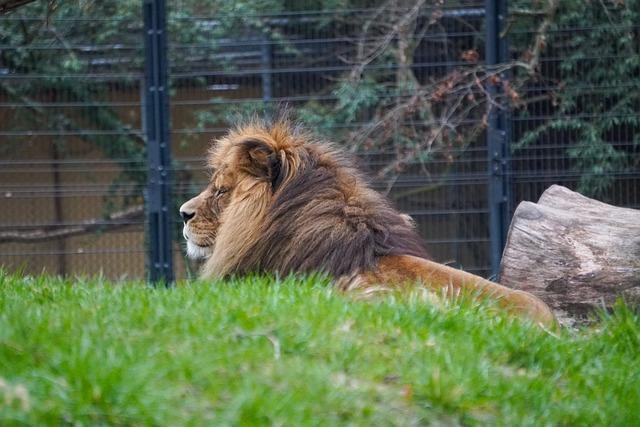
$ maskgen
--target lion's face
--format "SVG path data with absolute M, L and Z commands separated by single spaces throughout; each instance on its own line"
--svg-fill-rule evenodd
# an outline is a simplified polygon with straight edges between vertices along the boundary
M 224 179 L 224 174 L 215 174 L 203 192 L 183 204 L 179 209 L 184 222 L 183 235 L 187 244 L 187 255 L 193 258 L 207 258 L 212 252 L 224 209 L 228 205 L 233 189 L 233 183 Z
M 242 234 L 256 228 L 253 224 L 259 219 L 270 200 L 277 185 L 284 176 L 286 168 L 282 166 L 286 160 L 288 146 L 277 146 L 272 136 L 261 129 L 255 130 L 249 127 L 236 132 L 232 131 L 225 137 L 215 142 L 209 154 L 209 166 L 211 170 L 211 179 L 204 191 L 181 206 L 180 213 L 184 222 L 183 235 L 187 243 L 187 255 L 193 258 L 209 258 L 215 251 L 216 242 L 223 240 L 221 244 L 228 247 L 231 240 L 240 239 Z

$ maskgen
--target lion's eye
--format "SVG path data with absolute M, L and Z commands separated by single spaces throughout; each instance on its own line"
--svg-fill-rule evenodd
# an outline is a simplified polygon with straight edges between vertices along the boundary
M 215 193 L 215 197 L 218 197 L 222 195 L 223 194 L 227 193 L 230 190 L 226 188 L 219 188 Z

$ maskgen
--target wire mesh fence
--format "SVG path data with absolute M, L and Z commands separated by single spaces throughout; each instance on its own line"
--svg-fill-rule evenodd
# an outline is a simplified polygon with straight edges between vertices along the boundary
M 640 207 L 640 29 L 637 3 L 604 2 L 586 7 L 576 0 L 536 5 L 513 1 L 500 24 L 505 53 L 499 66 L 486 65 L 486 4 L 478 1 L 438 2 L 431 1 L 350 3 L 310 2 L 197 2 L 167 1 L 167 17 L 174 226 L 180 228 L 177 206 L 204 186 L 207 179 L 204 156 L 211 140 L 223 134 L 231 121 L 257 111 L 270 111 L 285 103 L 312 130 L 343 145 L 357 156 L 376 186 L 415 219 L 432 257 L 487 277 L 491 274 L 488 182 L 496 173 L 505 186 L 504 208 L 509 216 L 520 200 L 535 200 L 547 186 L 556 182 L 613 204 Z M 79 7 L 34 3 L 0 19 L 0 263 L 10 269 L 71 275 L 102 273 L 110 277 L 145 277 L 148 241 L 144 211 L 147 170 L 144 112 L 144 25 L 139 1 L 106 1 Z M 492 107 L 503 119 L 506 151 L 498 172 L 492 170 L 486 135 L 487 113 Z M 186 277 L 198 267 L 186 261 L 177 231 L 173 249 L 177 277 Z
M 140 13 L 119 17 L 106 9 L 87 11 L 68 6 L 53 14 L 40 2 L 0 18 L 2 41 L 0 63 L 0 182 L 2 198 L 0 213 L 0 265 L 30 273 L 44 271 L 55 274 L 93 274 L 143 276 L 145 267 L 144 224 L 142 211 L 136 212 L 134 206 L 141 203 L 146 173 L 141 119 L 140 84 L 142 77 L 142 24 Z

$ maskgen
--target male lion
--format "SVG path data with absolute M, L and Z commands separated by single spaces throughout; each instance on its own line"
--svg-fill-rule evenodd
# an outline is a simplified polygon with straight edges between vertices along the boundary
M 554 325 L 554 315 L 541 300 L 525 292 L 510 289 L 468 273 L 427 260 L 421 241 L 410 218 L 396 211 L 385 197 L 373 190 L 345 153 L 328 143 L 319 141 L 284 120 L 269 124 L 255 121 L 232 130 L 212 146 L 209 156 L 209 165 L 213 173 L 209 184 L 203 192 L 180 207 L 188 256 L 205 259 L 201 272 L 202 278 L 217 278 L 251 272 L 303 273 L 317 271 L 328 273 L 336 279 L 336 285 L 342 290 L 401 287 L 418 282 L 426 288 L 452 296 L 467 288 L 474 295 L 496 299 L 499 305 L 510 311 L 522 314 L 544 325 Z

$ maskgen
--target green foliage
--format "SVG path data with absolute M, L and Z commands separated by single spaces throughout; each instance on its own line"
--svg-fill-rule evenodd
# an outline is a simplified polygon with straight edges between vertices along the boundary
M 476 139 L 486 105 L 479 94 L 468 94 L 467 100 L 454 107 L 463 95 L 438 94 L 446 85 L 429 86 L 446 74 L 458 78 L 467 65 L 438 74 L 418 77 L 413 66 L 422 34 L 441 33 L 446 41 L 447 27 L 440 24 L 442 2 L 427 2 L 421 11 L 407 21 L 406 14 L 413 6 L 412 2 L 385 3 L 380 15 L 348 13 L 352 9 L 375 8 L 373 4 L 343 0 L 304 1 L 268 0 L 252 1 L 184 0 L 169 2 L 170 61 L 174 70 L 201 61 L 220 70 L 232 71 L 239 68 L 224 52 L 220 41 L 264 37 L 301 67 L 313 67 L 316 58 L 309 58 L 288 40 L 303 38 L 309 32 L 331 29 L 337 36 L 349 39 L 350 48 L 337 53 L 350 67 L 340 74 L 332 75 L 317 90 L 318 99 L 295 105 L 300 118 L 332 139 L 353 141 L 363 146 L 415 155 L 408 160 L 452 162 L 454 153 Z M 139 85 L 143 59 L 141 41 L 142 18 L 139 0 L 80 1 L 64 2 L 35 2 L 20 9 L 13 17 L 36 16 L 40 19 L 13 19 L 0 26 L 2 45 L 24 47 L 0 51 L 2 66 L 13 72 L 44 76 L 34 80 L 0 80 L 0 95 L 26 106 L 7 126 L 17 130 L 34 128 L 66 131 L 93 128 L 120 132 L 115 135 L 79 135 L 109 158 L 144 161 L 144 144 L 130 119 L 100 103 L 109 99 L 110 83 L 95 79 L 78 79 L 73 76 L 92 73 L 91 55 L 119 57 L 111 51 L 119 45 L 140 46 L 136 54 L 126 53 L 124 61 L 112 61 L 109 71 L 123 74 L 118 85 Z M 603 195 L 614 181 L 612 173 L 632 170 L 640 165 L 636 149 L 619 143 L 621 133 L 637 144 L 640 140 L 640 119 L 637 112 L 640 101 L 640 56 L 638 52 L 637 24 L 640 20 L 639 0 L 615 1 L 589 1 L 563 0 L 552 21 L 543 54 L 558 58 L 527 83 L 534 98 L 539 85 L 554 88 L 545 94 L 552 118 L 525 132 L 515 148 L 530 145 L 550 135 L 564 145 L 573 145 L 565 152 L 579 177 L 579 191 L 594 196 Z M 512 52 L 520 58 L 530 46 L 549 2 L 510 1 L 510 9 L 533 12 L 515 16 L 509 35 Z M 222 98 L 211 98 L 207 107 L 192 111 L 195 132 L 220 127 L 233 116 L 243 116 L 265 107 L 261 101 L 234 104 L 232 109 Z M 333 10 L 302 28 L 270 23 L 266 17 L 282 12 L 295 12 L 309 10 Z M 143 170 L 128 170 L 122 162 L 122 174 L 113 181 L 112 190 L 123 189 L 122 183 L 134 183 L 129 189 L 131 199 L 139 194 L 146 178 Z M 51 96 L 65 102 L 83 104 L 83 116 L 78 118 L 72 109 L 55 109 L 55 115 L 38 106 L 38 101 L 52 101 Z M 444 47 L 447 61 L 458 60 L 461 53 L 454 36 Z M 464 49 L 481 50 L 482 37 L 465 42 Z M 206 78 L 195 76 L 189 80 L 190 87 L 206 87 Z M 60 49 L 55 57 L 36 46 Z M 90 47 L 113 46 L 99 52 L 87 53 Z M 519 94 L 526 105 L 530 91 Z M 72 25 L 63 24 L 72 18 L 83 18 Z M 417 93 L 415 103 L 407 100 Z M 382 43 L 393 29 L 392 37 Z
M 370 78 L 365 78 L 357 81 L 345 81 L 337 85 L 333 92 L 337 99 L 336 107 L 336 114 L 343 117 L 344 123 L 351 123 L 357 120 L 362 111 L 374 106 L 379 102 L 381 89 L 380 85 Z
M 614 173 L 627 171 L 640 165 L 636 149 L 628 143 L 637 143 L 640 136 L 640 117 L 637 112 L 640 101 L 640 61 L 637 25 L 640 20 L 640 2 L 636 0 L 620 1 L 573 1 L 561 1 L 546 41 L 545 50 L 553 57 L 562 57 L 560 61 L 551 64 L 541 75 L 543 82 L 554 88 L 548 94 L 553 101 L 552 118 L 523 135 L 516 148 L 530 145 L 546 135 L 551 135 L 563 145 L 573 145 L 565 151 L 574 169 L 579 175 L 578 191 L 591 196 L 605 196 L 615 179 Z M 568 38 L 567 32 L 575 29 Z M 535 23 L 528 22 L 531 28 Z
M 123 28 L 141 27 L 141 14 L 138 2 L 114 2 L 97 2 L 78 1 L 61 3 L 36 2 L 22 8 L 0 27 L 0 41 L 13 48 L 0 51 L 0 63 L 11 73 L 22 73 L 34 78 L 0 80 L 0 94 L 9 101 L 21 103 L 20 114 L 14 114 L 13 120 L 6 124 L 8 129 L 62 132 L 62 135 L 79 132 L 77 138 L 85 141 L 121 166 L 121 172 L 111 185 L 113 193 L 124 183 L 128 184 L 122 203 L 127 205 L 130 200 L 139 200 L 146 175 L 140 168 L 128 168 L 132 161 L 144 165 L 145 157 L 144 141 L 116 109 L 103 106 L 109 99 L 110 81 L 97 78 L 83 78 L 92 72 L 91 55 L 84 52 L 96 46 L 97 51 L 107 52 L 103 47 L 123 44 L 140 45 L 139 34 L 134 31 L 123 31 Z M 131 63 L 124 64 L 114 61 L 112 73 L 124 73 L 117 83 L 124 87 L 137 84 L 139 80 L 137 73 L 142 65 L 142 56 L 131 55 Z M 52 141 L 63 158 L 69 137 L 56 137 Z M 118 19 L 109 18 L 100 20 L 80 19 L 72 25 L 65 25 L 69 19 L 95 17 L 113 17 L 117 8 Z M 53 103 L 62 104 L 56 108 L 46 107 L 40 103 Z M 94 129 L 98 132 L 80 132 L 84 129 Z M 78 105 L 82 105 L 82 113 L 78 113 Z
M 324 135 L 329 135 L 339 142 L 347 137 L 351 124 L 356 130 L 370 119 L 369 112 L 381 104 L 385 100 L 384 87 L 371 77 L 367 77 L 355 81 L 347 80 L 338 82 L 331 89 L 331 95 L 335 96 L 335 101 L 331 103 L 320 103 L 312 100 L 297 110 L 297 117 L 311 128 Z
M 144 57 L 142 46 L 142 6 L 138 0 L 110 1 L 35 2 L 23 7 L 0 26 L 0 39 L 3 45 L 14 48 L 0 50 L 0 64 L 9 74 L 20 73 L 35 77 L 24 79 L 0 79 L 0 96 L 22 105 L 19 111 L 6 125 L 7 129 L 48 131 L 75 134 L 74 138 L 84 141 L 120 166 L 120 172 L 111 184 L 109 193 L 105 199 L 107 212 L 134 202 L 141 203 L 140 196 L 146 183 L 145 167 L 131 165 L 145 165 L 146 153 L 144 139 L 137 130 L 141 127 L 138 113 L 122 112 L 108 104 L 113 91 L 123 88 L 133 91 L 139 90 Z M 209 44 L 214 48 L 217 40 L 242 34 L 248 28 L 259 28 L 264 24 L 259 14 L 281 10 L 282 6 L 278 0 L 269 0 L 246 2 L 211 1 L 176 1 L 169 10 L 168 22 L 171 44 L 179 47 L 170 50 L 170 63 L 180 64 L 188 60 L 198 48 L 181 48 L 182 45 L 200 46 Z M 52 140 L 63 158 L 69 137 L 62 136 Z M 95 70 L 94 59 L 109 62 L 107 70 Z M 224 16 L 212 26 L 211 21 L 193 18 Z M 66 106 L 47 108 L 40 103 L 59 102 Z M 119 199 L 111 197 L 117 193 L 125 196 Z M 219 60 L 221 66 L 225 67 L 224 58 Z M 128 47 L 120 54 L 122 45 Z M 85 129 L 98 132 L 80 132 Z M 106 78 L 100 78 L 100 73 L 104 73 Z
M 140 283 L 111 283 L 101 279 L 63 280 L 44 276 L 24 277 L 0 273 L 0 425 L 26 425 L 416 425 L 429 424 L 462 425 L 634 425 L 640 403 L 640 316 L 622 305 L 589 328 L 552 335 L 531 324 L 500 315 L 492 306 L 461 300 L 454 304 L 436 304 L 422 292 L 387 296 L 371 302 L 357 301 L 333 291 L 324 278 L 284 279 L 254 277 L 218 283 L 181 283 L 176 289 L 152 289 Z

